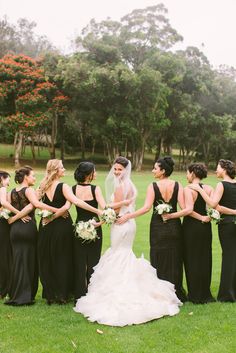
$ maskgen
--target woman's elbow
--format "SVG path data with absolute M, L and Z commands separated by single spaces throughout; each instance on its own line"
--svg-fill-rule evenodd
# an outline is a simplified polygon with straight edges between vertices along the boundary
M 185 216 L 186 216 L 192 213 L 193 212 L 193 208 L 191 205 L 189 208 L 188 206 L 185 210 Z

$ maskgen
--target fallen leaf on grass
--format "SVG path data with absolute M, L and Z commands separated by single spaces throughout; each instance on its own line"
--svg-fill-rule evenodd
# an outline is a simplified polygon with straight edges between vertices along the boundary
M 74 348 L 77 348 L 77 346 L 73 340 L 71 340 L 71 342 Z
M 192 314 L 193 316 L 193 312 L 189 312 L 190 317 Z
M 101 330 L 97 329 L 96 331 L 98 334 L 102 334 L 105 333 Z

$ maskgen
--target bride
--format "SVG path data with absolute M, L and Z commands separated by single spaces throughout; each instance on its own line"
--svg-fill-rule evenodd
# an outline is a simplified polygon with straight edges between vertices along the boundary
M 90 321 L 112 326 L 122 326 L 142 323 L 162 317 L 167 315 L 172 316 L 178 313 L 181 303 L 175 293 L 174 285 L 169 282 L 158 279 L 156 275 L 156 271 L 144 257 L 137 258 L 133 252 L 132 247 L 136 231 L 135 219 L 131 219 L 121 225 L 113 224 L 111 227 L 111 247 L 104 253 L 99 262 L 94 268 L 94 272 L 91 278 L 87 295 L 79 299 L 78 298 L 74 311 L 81 313 Z M 110 202 L 119 202 L 125 199 L 132 199 L 132 202 L 127 206 L 122 206 L 117 212 L 120 217 L 128 212 L 133 212 L 137 193 L 136 189 L 130 178 L 131 172 L 131 164 L 129 160 L 123 157 L 118 157 L 115 161 L 106 179 L 106 191 L 107 197 Z

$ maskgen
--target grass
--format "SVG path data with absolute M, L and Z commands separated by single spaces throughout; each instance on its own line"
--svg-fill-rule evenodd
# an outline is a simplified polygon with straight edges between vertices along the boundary
M 39 289 L 35 306 L 29 307 L 8 307 L 0 303 L 0 353 L 110 353 L 213 353 L 236 353 L 236 305 L 231 303 L 214 303 L 202 305 L 196 305 L 188 303 L 182 306 L 179 315 L 172 317 L 167 317 L 141 325 L 119 328 L 100 325 L 88 322 L 82 315 L 73 313 L 72 302 L 64 306 L 55 305 L 48 307 L 41 298 L 41 288 Z M 149 227 L 150 213 L 137 219 L 137 233 L 134 245 L 134 252 L 139 257 L 143 252 L 145 257 L 149 258 Z M 216 297 L 219 283 L 221 252 L 216 227 L 214 226 L 213 249 L 213 264 L 212 293 Z M 141 206 L 144 200 L 146 187 L 153 180 L 149 172 L 133 173 L 133 178 L 138 190 L 138 198 L 137 207 Z M 103 252 L 109 247 L 109 228 L 104 227 L 104 235 Z M 64 181 L 73 185 L 72 171 L 68 171 Z M 186 184 L 184 174 L 176 173 L 173 178 Z M 96 183 L 103 186 L 105 173 L 100 172 Z M 217 180 L 212 174 L 206 181 L 215 187 Z M 37 171 L 38 179 L 42 178 L 43 172 Z M 72 215 L 75 219 L 75 211 L 73 207 Z M 103 334 L 98 334 L 97 329 L 102 330 Z

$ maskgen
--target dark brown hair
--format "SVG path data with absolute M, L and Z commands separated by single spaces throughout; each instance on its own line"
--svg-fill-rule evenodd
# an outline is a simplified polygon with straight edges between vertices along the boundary
M 207 166 L 206 168 L 205 164 L 201 163 L 193 163 L 188 166 L 188 170 L 191 174 L 193 172 L 197 178 L 202 179 L 207 177 Z
M 224 170 L 226 170 L 227 175 L 231 178 L 234 179 L 236 174 L 235 163 L 229 160 L 221 159 L 220 159 L 218 163 Z
M 21 184 L 23 181 L 25 176 L 29 176 L 30 173 L 33 169 L 29 166 L 23 166 L 25 167 L 19 168 L 19 169 L 15 171 L 15 177 L 14 179 L 17 184 Z
M 165 176 L 170 176 L 172 174 L 174 167 L 174 163 L 173 159 L 169 156 L 168 156 L 161 158 L 157 159 L 156 163 L 160 164 L 159 165 L 161 170 L 165 170 Z
M 92 162 L 86 161 L 84 161 L 79 164 L 74 173 L 74 178 L 77 182 L 78 183 L 83 183 L 90 174 L 91 174 L 91 179 L 93 179 L 94 172 L 95 170 L 95 166 Z
M 125 168 L 128 166 L 129 162 L 129 160 L 127 158 L 120 156 L 116 158 L 114 162 L 114 164 L 116 163 L 121 165 Z

